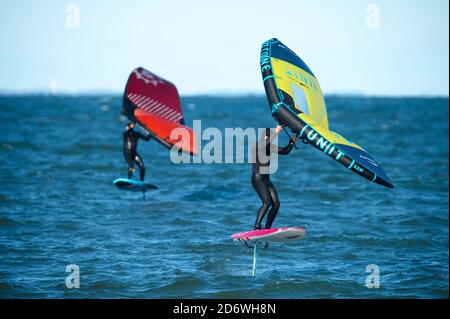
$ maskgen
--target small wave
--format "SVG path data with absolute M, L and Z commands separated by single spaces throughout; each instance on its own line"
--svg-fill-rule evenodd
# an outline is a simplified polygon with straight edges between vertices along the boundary
M 17 226 L 22 224 L 20 222 L 5 216 L 0 216 L 0 226 Z
M 1 143 L 1 147 L 6 150 L 13 150 L 14 148 L 11 144 L 3 143 L 2 145 Z

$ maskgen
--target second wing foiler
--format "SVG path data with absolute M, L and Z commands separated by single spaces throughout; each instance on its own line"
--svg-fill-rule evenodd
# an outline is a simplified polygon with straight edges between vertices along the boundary
M 265 90 L 273 117 L 281 124 L 286 125 L 304 141 L 313 146 L 359 175 L 369 180 L 387 187 L 394 188 L 388 176 L 374 158 L 361 147 L 329 129 L 326 107 L 320 85 L 313 73 L 300 57 L 278 40 L 274 38 L 263 43 L 260 58 L 261 69 Z
M 182 151 L 195 155 L 197 154 L 197 146 L 193 130 L 184 125 L 184 116 L 181 107 L 179 95 L 175 85 L 143 68 L 140 67 L 133 70 L 129 77 L 126 87 L 124 96 L 123 105 L 124 114 L 132 121 L 137 123 L 148 131 L 155 139 L 168 148 L 170 148 L 174 145 L 178 146 Z M 175 139 L 171 139 L 172 129 L 183 128 L 189 135 L 189 139 L 183 138 L 181 134 Z

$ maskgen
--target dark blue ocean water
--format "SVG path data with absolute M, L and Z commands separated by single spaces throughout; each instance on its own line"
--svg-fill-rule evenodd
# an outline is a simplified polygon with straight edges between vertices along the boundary
M 272 178 L 282 201 L 280 212 L 274 226 L 306 226 L 308 231 L 305 239 L 289 245 L 274 245 L 260 251 L 257 277 L 251 277 L 252 251 L 232 241 L 229 235 L 252 228 L 259 201 L 250 184 L 250 164 L 172 164 L 166 149 L 154 141 L 140 143 L 139 149 L 148 168 L 147 181 L 159 185 L 160 191 L 148 193 L 145 202 L 140 194 L 119 191 L 111 183 L 116 177 L 125 177 L 126 167 L 121 150 L 123 122 L 120 116 L 121 96 L 2 96 L 0 102 L 0 298 L 277 298 L 448 298 L 448 238 L 449 170 L 448 153 L 448 99 L 337 97 L 327 97 L 330 127 L 364 147 L 382 164 L 395 186 L 392 190 L 367 181 L 326 157 L 311 146 L 302 144 L 287 157 L 280 158 L 280 169 Z M 187 122 L 201 118 L 203 127 L 259 127 L 274 126 L 265 97 L 187 97 L 182 99 Z M 69 263 L 80 266 L 80 289 L 66 289 L 66 267 Z M 366 265 L 376 264 L 380 271 L 380 288 L 367 289 L 366 284 Z

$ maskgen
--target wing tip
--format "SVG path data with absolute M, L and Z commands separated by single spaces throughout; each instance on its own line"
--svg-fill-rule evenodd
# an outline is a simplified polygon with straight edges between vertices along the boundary
M 378 177 L 375 181 L 375 182 L 388 188 L 389 188 L 393 189 L 394 187 L 394 186 L 390 181 L 379 178 Z

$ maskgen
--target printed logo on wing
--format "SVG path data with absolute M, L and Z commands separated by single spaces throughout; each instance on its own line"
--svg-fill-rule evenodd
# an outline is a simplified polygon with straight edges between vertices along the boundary
M 126 96 L 139 108 L 143 110 L 154 114 L 169 121 L 178 123 L 183 118 L 182 114 L 162 103 L 158 101 L 144 96 L 139 94 L 131 93 Z
M 369 163 L 374 166 L 378 167 L 378 164 L 371 158 L 364 156 L 360 154 L 359 153 L 359 157 L 366 160 Z
M 137 79 L 142 80 L 147 84 L 151 84 L 155 86 L 156 86 L 159 84 L 164 84 L 164 82 L 162 79 L 148 71 L 144 69 L 138 70 L 140 69 L 135 69 L 133 72 L 136 76 Z

